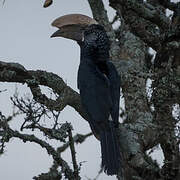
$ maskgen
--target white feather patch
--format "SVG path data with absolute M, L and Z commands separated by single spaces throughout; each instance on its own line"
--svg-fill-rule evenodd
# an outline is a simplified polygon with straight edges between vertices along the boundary
M 109 116 L 109 121 L 113 121 L 111 114 Z

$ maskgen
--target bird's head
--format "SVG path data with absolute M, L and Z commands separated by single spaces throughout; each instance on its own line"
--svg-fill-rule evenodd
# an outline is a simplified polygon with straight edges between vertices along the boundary
M 98 59 L 102 59 L 109 58 L 109 47 L 110 47 L 109 43 L 109 39 L 103 26 L 99 25 L 96 20 L 92 19 L 92 18 L 85 15 L 79 14 L 67 14 L 69 15 L 65 15 L 58 18 L 52 22 L 52 26 L 56 27 L 59 29 L 54 33 L 53 33 L 51 37 L 63 37 L 69 39 L 71 39 L 77 41 L 80 46 L 82 47 L 81 50 L 83 51 L 81 51 L 83 55 L 91 56 L 91 58 Z
M 97 21 L 92 18 L 85 15 L 79 14 L 70 14 L 59 17 L 52 22 L 52 26 L 57 27 L 58 29 L 56 32 L 51 35 L 51 37 L 63 37 L 65 38 L 74 40 L 78 42 L 79 43 L 83 42 L 84 40 L 88 40 L 88 42 L 93 43 L 96 41 L 97 45 L 99 41 L 99 44 L 103 43 L 108 44 L 109 44 L 109 40 L 105 30 L 104 27 L 98 24 Z

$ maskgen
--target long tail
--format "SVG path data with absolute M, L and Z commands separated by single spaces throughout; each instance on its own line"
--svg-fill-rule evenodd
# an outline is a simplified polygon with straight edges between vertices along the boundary
M 117 175 L 120 170 L 121 173 L 122 163 L 122 158 L 119 147 L 118 143 L 117 134 L 116 130 L 113 124 L 111 123 L 110 122 L 110 127 L 108 131 L 107 130 L 102 132 L 101 131 L 100 138 L 101 143 L 102 161 L 102 167 L 104 168 L 104 172 L 108 175 Z

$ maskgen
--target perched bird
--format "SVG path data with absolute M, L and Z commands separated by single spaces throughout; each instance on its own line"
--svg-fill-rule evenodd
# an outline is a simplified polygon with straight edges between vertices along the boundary
M 80 90 L 80 94 L 82 105 L 88 116 L 88 121 L 92 130 L 93 134 L 99 139 L 101 144 L 102 162 L 102 166 L 104 170 L 107 175 L 112 175 L 117 174 L 119 170 L 122 166 L 122 159 L 118 143 L 116 126 L 118 127 L 119 108 L 120 90 L 120 83 L 118 74 L 113 64 L 111 63 L 109 55 L 110 43 L 104 27 L 100 25 L 93 19 L 87 16 L 80 14 L 70 14 L 68 15 L 62 16 L 53 21 L 52 26 L 59 28 L 51 37 L 62 37 L 74 40 L 79 44 L 81 50 L 80 63 L 78 73 L 78 89 Z

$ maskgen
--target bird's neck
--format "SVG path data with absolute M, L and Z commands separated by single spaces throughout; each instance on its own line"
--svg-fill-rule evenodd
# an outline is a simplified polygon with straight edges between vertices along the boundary
M 107 63 L 109 60 L 109 54 L 98 54 L 98 55 L 96 54 L 95 56 L 86 52 L 86 53 L 83 51 L 81 51 L 80 65 L 87 65 L 94 68 L 98 68 L 101 72 L 102 73 L 106 75 L 107 76 L 108 76 L 108 72 Z
M 109 60 L 109 50 L 107 49 L 108 50 L 104 49 L 98 49 L 96 50 L 88 48 L 81 46 L 81 57 L 80 59 L 81 63 L 89 63 L 100 64 L 105 62 Z

